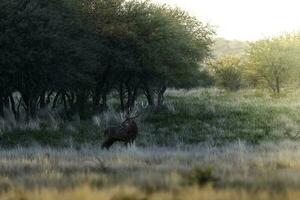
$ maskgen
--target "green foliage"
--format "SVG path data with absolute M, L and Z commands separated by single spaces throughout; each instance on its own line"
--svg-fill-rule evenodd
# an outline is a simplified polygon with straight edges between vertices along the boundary
M 218 180 L 213 174 L 213 172 L 212 168 L 205 168 L 197 167 L 192 170 L 191 170 L 187 176 L 187 178 L 188 184 L 192 184 L 191 185 L 195 184 L 201 186 L 203 186 L 209 183 L 212 183 Z
M 63 114 L 67 119 L 76 113 L 83 119 L 88 118 L 91 111 L 98 112 L 107 109 L 109 95 L 113 93 L 119 93 L 121 111 L 130 111 L 134 106 L 137 97 L 145 93 L 150 105 L 154 104 L 155 95 L 157 95 L 157 104 L 162 104 L 165 91 L 167 87 L 173 87 L 184 88 L 198 86 L 201 82 L 198 78 L 205 78 L 206 73 L 201 73 L 199 63 L 209 55 L 212 38 L 214 33 L 210 27 L 190 16 L 186 12 L 166 6 L 156 5 L 148 1 L 100 0 L 86 0 L 64 1 L 54 0 L 49 1 L 29 0 L 4 0 L 0 7 L 0 27 L 2 31 L 0 35 L 0 48 L 1 52 L 0 67 L 0 115 L 4 117 L 4 107 L 11 110 L 18 119 L 24 110 L 27 119 L 36 117 L 38 111 L 48 107 L 55 109 L 63 106 Z
M 216 61 L 210 61 L 208 64 L 214 75 L 216 83 L 217 86 L 233 91 L 235 91 L 241 88 L 242 84 L 242 68 L 241 59 L 237 57 L 228 55 L 221 58 L 220 58 Z
M 223 144 L 232 141 L 241 140 L 256 144 L 266 140 L 276 140 L 290 137 L 283 133 L 290 130 L 278 124 L 283 124 L 280 119 L 282 115 L 296 125 L 299 121 L 299 112 L 292 106 L 293 102 L 298 102 L 297 97 L 299 93 L 291 100 L 291 92 L 286 97 L 276 98 L 272 98 L 268 92 L 260 90 L 256 91 L 246 90 L 241 90 L 237 92 L 223 92 L 217 91 L 216 94 L 211 90 L 207 92 L 196 90 L 188 92 L 171 92 L 168 96 L 171 101 L 168 109 L 161 110 L 154 115 L 151 115 L 145 119 L 146 124 L 152 124 L 142 129 L 149 138 L 155 138 L 155 144 L 166 145 L 170 144 L 177 145 L 181 143 L 186 144 L 197 144 L 201 142 L 208 141 L 215 145 Z M 300 130 L 298 126 L 293 126 L 293 135 L 296 135 L 296 130 Z
M 21 97 L 20 101 L 23 108 L 27 113 L 27 118 L 31 117 L 35 117 L 37 108 L 38 100 L 43 108 L 45 102 L 41 101 L 45 98 L 46 92 L 53 90 L 57 91 L 66 90 L 70 90 L 75 87 L 84 86 L 91 86 L 91 80 L 88 73 L 93 72 L 93 66 L 96 60 L 97 52 L 94 48 L 94 42 L 95 38 L 87 25 L 83 25 L 85 21 L 78 12 L 78 2 L 74 1 L 71 8 L 68 1 L 57 1 L 59 0 L 45 1 L 32 0 L 28 1 L 11 1 L 7 2 L 7 12 L 1 20 L 4 30 L 0 35 L 1 51 L 4 58 L 0 64 L 1 77 L 7 78 L 8 82 L 2 86 L 10 88 L 7 94 L 0 95 L 4 99 L 16 92 L 20 93 Z M 11 97 L 11 104 L 15 103 Z
M 84 123 L 74 128 L 76 131 L 69 130 L 68 128 L 64 126 L 56 130 L 51 130 L 43 128 L 30 130 L 30 129 L 21 130 L 21 129 L 10 132 L 5 133 L 1 135 L 1 139 L 0 146 L 5 148 L 9 148 L 14 147 L 20 145 L 26 147 L 32 146 L 34 144 L 38 144 L 43 146 L 62 147 L 72 146 L 75 147 L 79 147 L 87 143 L 94 145 L 99 145 L 102 139 L 102 135 L 96 127 L 90 125 L 92 124 L 84 124 Z
M 280 93 L 281 88 L 286 85 L 290 84 L 291 80 L 295 80 L 295 75 L 298 75 L 297 71 L 297 67 L 299 64 L 299 60 L 297 59 L 297 55 L 299 51 L 299 37 L 292 35 L 284 35 L 279 37 L 261 40 L 256 42 L 251 43 L 247 55 L 247 61 L 245 69 L 245 74 L 249 81 L 250 85 L 263 85 L 268 87 L 275 93 Z
M 268 91 L 259 90 L 255 91 L 249 90 L 241 90 L 237 92 L 224 92 L 217 90 L 209 89 L 211 90 L 194 90 L 189 92 L 179 91 L 170 91 L 167 93 L 168 97 L 168 103 L 159 109 L 151 111 L 137 119 L 139 130 L 139 135 L 137 141 L 137 146 L 172 146 L 192 144 L 200 144 L 204 142 L 212 143 L 210 145 L 220 145 L 225 144 L 239 140 L 249 143 L 257 144 L 266 141 L 276 141 L 284 139 L 298 139 L 298 134 L 300 130 L 300 114 L 297 108 L 299 96 L 299 91 L 295 92 L 291 92 L 279 98 L 272 98 Z M 90 121 L 82 122 L 66 122 L 58 127 L 51 127 L 51 122 L 42 122 L 39 126 L 30 128 L 21 128 L 24 127 L 29 127 L 24 125 L 20 127 L 4 130 L 0 136 L 0 142 L 1 146 L 8 147 L 19 145 L 29 146 L 33 143 L 38 143 L 43 145 L 58 146 L 64 147 L 69 145 L 80 146 L 87 143 L 97 145 L 103 141 L 103 131 L 106 126 L 118 124 L 118 120 L 104 121 L 111 117 L 99 116 L 97 124 Z M 120 116 L 112 111 L 111 116 Z

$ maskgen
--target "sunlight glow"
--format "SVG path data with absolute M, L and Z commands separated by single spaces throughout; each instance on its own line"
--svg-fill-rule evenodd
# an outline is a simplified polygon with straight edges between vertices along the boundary
M 277 35 L 283 33 L 296 31 L 300 30 L 300 0 L 153 0 L 154 2 L 163 3 L 180 7 L 202 20 L 209 23 L 214 26 L 216 26 L 218 36 L 228 39 L 251 40 L 255 40 L 269 36 Z

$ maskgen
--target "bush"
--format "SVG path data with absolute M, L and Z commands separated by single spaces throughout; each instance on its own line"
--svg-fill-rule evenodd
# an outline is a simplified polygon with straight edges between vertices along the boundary
M 225 56 L 215 61 L 211 61 L 209 62 L 209 66 L 214 75 L 215 79 L 215 82 L 217 86 L 227 89 L 231 91 L 235 91 L 240 89 L 242 85 L 242 77 L 241 62 L 240 58 L 232 56 Z
M 196 184 L 200 186 L 202 186 L 208 183 L 217 181 L 218 179 L 213 175 L 213 171 L 212 168 L 204 168 L 197 167 L 192 170 L 192 172 L 191 170 L 187 176 L 188 180 L 188 183 L 193 185 Z

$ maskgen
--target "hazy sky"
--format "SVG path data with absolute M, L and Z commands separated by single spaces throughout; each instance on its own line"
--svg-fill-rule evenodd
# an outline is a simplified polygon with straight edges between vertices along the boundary
M 186 10 L 203 21 L 208 22 L 213 25 L 217 26 L 217 32 L 219 36 L 229 39 L 253 40 L 286 32 L 295 31 L 300 31 L 300 0 L 152 0 L 155 2 L 165 3 L 178 6 Z

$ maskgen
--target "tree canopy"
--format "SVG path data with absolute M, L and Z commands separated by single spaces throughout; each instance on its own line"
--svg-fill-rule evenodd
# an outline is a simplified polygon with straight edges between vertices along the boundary
M 241 88 L 242 84 L 242 61 L 239 57 L 230 55 L 226 55 L 216 60 L 209 60 L 208 64 L 211 70 L 214 75 L 216 85 L 222 88 L 229 89 L 227 90 L 235 91 Z
M 260 84 L 268 86 L 274 93 L 279 93 L 282 87 L 290 82 L 294 78 L 300 64 L 298 59 L 297 59 L 299 51 L 299 36 L 295 35 L 283 35 L 283 36 L 267 39 L 257 41 L 250 44 L 250 47 L 247 53 L 246 72 L 247 76 L 251 79 L 251 77 L 255 77 L 256 81 Z
M 28 119 L 36 116 L 38 110 L 45 108 L 60 109 L 60 106 L 64 110 L 63 114 L 67 117 L 77 113 L 84 119 L 90 112 L 101 112 L 107 108 L 108 98 L 111 94 L 118 94 L 120 101 L 119 105 L 122 111 L 129 111 L 134 105 L 137 97 L 144 94 L 150 106 L 162 104 L 165 91 L 167 87 L 187 88 L 199 85 L 203 76 L 200 63 L 209 55 L 214 33 L 211 27 L 203 23 L 181 10 L 155 4 L 148 1 L 100 0 L 4 0 L 0 4 L 0 115 L 4 116 L 4 108 L 10 109 L 18 119 L 24 109 Z

